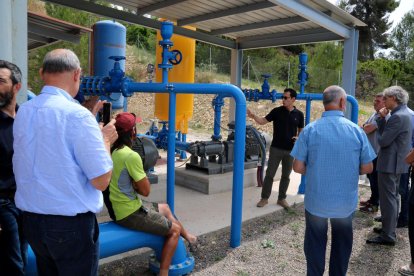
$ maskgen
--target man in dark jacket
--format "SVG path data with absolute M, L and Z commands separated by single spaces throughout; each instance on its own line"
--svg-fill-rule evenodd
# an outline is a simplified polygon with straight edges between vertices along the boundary
M 13 169 L 12 160 L 13 152 L 13 125 L 17 110 L 16 97 L 21 87 L 21 81 L 22 75 L 20 69 L 14 64 L 0 59 L 0 223 L 2 231 L 0 237 L 0 266 L 1 272 L 5 275 L 24 275 L 25 265 L 27 261 L 27 243 L 22 234 L 21 223 L 21 211 L 17 209 L 14 200 L 16 185 Z

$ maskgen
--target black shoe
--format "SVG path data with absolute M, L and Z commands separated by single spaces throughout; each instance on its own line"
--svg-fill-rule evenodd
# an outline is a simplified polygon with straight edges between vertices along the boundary
M 408 222 L 402 222 L 398 221 L 397 224 L 397 226 L 395 227 L 400 228 L 407 228 L 408 226 Z
M 381 234 L 382 232 L 382 227 L 374 227 L 373 229 L 373 233 L 374 232 L 378 234 Z
M 391 246 L 395 246 L 395 241 L 390 241 L 383 239 L 381 236 L 377 236 L 366 240 L 367 245 L 368 244 L 383 245 Z
M 374 221 L 378 222 L 382 222 L 382 217 L 380 216 L 378 216 L 374 218 Z

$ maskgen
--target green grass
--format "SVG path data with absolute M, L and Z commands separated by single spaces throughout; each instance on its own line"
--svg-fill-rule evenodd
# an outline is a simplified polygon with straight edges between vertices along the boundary
M 155 53 L 153 53 L 145 49 L 136 47 L 137 46 L 127 46 L 127 55 L 133 55 L 136 59 L 136 61 L 140 63 L 145 65 L 150 63 L 155 65 Z

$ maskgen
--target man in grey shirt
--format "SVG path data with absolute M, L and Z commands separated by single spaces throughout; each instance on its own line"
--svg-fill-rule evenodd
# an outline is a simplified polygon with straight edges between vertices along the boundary
M 378 154 L 380 148 L 377 138 L 378 128 L 376 120 L 380 117 L 379 111 L 384 107 L 383 93 L 378 93 L 375 97 L 373 102 L 375 111 L 363 125 L 362 127 L 364 131 L 367 135 L 368 139 L 376 154 Z M 378 177 L 376 169 L 377 157 L 373 161 L 373 170 L 371 174 L 367 174 L 370 182 L 371 194 L 370 199 L 360 202 L 361 207 L 360 208 L 360 212 L 374 213 L 378 211 L 379 204 L 378 181 Z M 388 113 L 386 120 L 390 116 Z

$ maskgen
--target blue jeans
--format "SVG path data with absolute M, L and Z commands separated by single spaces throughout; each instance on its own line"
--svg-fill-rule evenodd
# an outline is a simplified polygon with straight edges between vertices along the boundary
M 39 275 L 59 275 L 63 276 L 84 275 L 97 275 L 99 256 L 99 243 L 98 239 L 99 233 L 99 228 L 94 214 L 90 212 L 71 216 L 45 215 L 23 212 L 23 229 L 28 241 L 34 252 L 36 257 L 37 271 Z
M 21 211 L 16 207 L 14 202 L 12 199 L 4 198 L 0 198 L 0 223 L 2 230 L 0 237 L 0 266 L 1 274 L 8 275 L 24 275 L 25 267 L 27 263 L 27 242 L 24 237 L 21 225 Z
M 324 275 L 328 224 L 328 218 L 324 218 L 313 215 L 306 211 L 305 210 L 306 225 L 304 246 L 304 250 L 307 262 L 307 276 Z M 329 267 L 329 275 L 346 275 L 350 256 L 352 251 L 353 237 L 352 222 L 353 218 L 353 214 L 345 218 L 333 218 L 329 219 L 331 223 L 332 236 L 330 262 Z
M 408 219 L 409 199 L 409 173 L 403 173 L 400 178 L 399 189 L 399 193 L 401 198 L 400 202 L 401 206 L 401 209 L 398 218 L 398 222 L 401 224 L 406 224 L 408 223 Z

